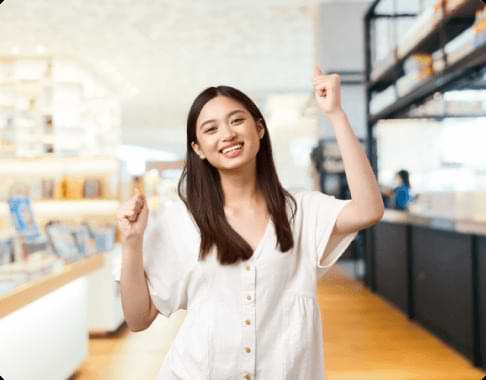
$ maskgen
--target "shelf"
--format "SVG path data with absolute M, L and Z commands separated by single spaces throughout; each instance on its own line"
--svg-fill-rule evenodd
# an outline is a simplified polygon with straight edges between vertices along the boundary
M 414 53 L 433 53 L 441 48 L 441 31 L 447 29 L 444 44 L 453 39 L 465 30 L 472 25 L 476 11 L 485 5 L 479 1 L 471 1 L 467 0 L 442 17 L 436 24 L 432 23 L 429 31 L 418 41 L 411 47 L 400 55 L 400 48 L 391 52 L 390 56 L 395 55 L 395 60 L 392 59 L 393 64 L 383 69 L 381 74 L 375 79 L 368 83 L 368 90 L 378 90 L 383 89 L 396 80 L 403 72 L 401 66 L 404 61 Z
M 74 263 L 66 265 L 61 271 L 49 274 L 42 278 L 19 286 L 10 292 L 0 297 L 0 318 L 1 318 L 40 298 L 49 293 L 78 278 L 86 275 L 98 269 L 103 265 L 104 257 L 99 255 L 86 258 Z
M 375 124 L 378 120 L 397 116 L 402 111 L 413 105 L 421 102 L 428 97 L 436 92 L 444 89 L 470 72 L 475 69 L 480 69 L 486 65 L 486 43 L 483 44 L 461 59 L 447 67 L 444 71 L 423 81 L 407 94 L 403 96 L 377 114 L 370 116 L 369 121 Z

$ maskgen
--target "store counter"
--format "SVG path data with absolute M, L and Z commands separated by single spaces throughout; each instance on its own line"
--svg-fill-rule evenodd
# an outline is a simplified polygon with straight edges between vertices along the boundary
M 386 209 L 384 217 L 382 218 L 382 222 L 414 225 L 465 234 L 473 234 L 486 237 L 486 220 L 482 221 L 480 219 L 476 220 L 455 220 L 431 215 L 412 213 L 390 209 Z
M 104 286 L 100 281 L 100 275 L 106 267 L 110 268 L 108 275 L 103 276 L 106 283 L 114 284 L 111 274 L 112 265 L 110 259 L 111 253 L 90 256 L 57 269 L 41 277 L 17 287 L 0 296 L 0 359 L 0 376 L 6 379 L 29 380 L 35 378 L 62 380 L 70 377 L 81 365 L 88 355 L 88 344 L 90 327 L 94 323 L 99 325 L 100 321 L 97 317 L 103 311 L 93 312 L 93 283 L 98 282 L 103 290 Z M 122 322 L 117 312 L 118 326 Z M 104 301 L 111 308 L 112 303 Z
M 411 319 L 415 320 L 461 353 L 476 365 L 486 367 L 486 329 L 479 329 L 479 325 L 486 326 L 486 222 L 453 220 L 393 210 L 386 210 L 382 221 L 371 229 L 370 255 L 368 259 L 371 288 L 399 308 Z

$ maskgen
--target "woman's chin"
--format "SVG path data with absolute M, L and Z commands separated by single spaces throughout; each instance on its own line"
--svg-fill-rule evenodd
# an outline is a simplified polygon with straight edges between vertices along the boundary
M 225 171 L 232 170 L 238 170 L 246 166 L 250 163 L 250 161 L 244 157 L 239 156 L 241 157 L 230 158 L 232 159 L 226 159 L 220 160 L 217 164 L 216 168 L 219 170 Z

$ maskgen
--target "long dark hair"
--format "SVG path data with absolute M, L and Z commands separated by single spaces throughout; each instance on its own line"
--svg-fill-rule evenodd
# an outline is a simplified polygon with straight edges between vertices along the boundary
M 270 216 L 275 226 L 278 244 L 281 252 L 286 252 L 294 246 L 290 219 L 294 218 L 297 207 L 297 203 L 290 193 L 283 188 L 278 178 L 273 158 L 270 138 L 264 118 L 259 109 L 249 97 L 237 89 L 228 86 L 208 87 L 196 97 L 189 111 L 187 121 L 187 148 L 186 162 L 178 186 L 178 194 L 193 217 L 200 231 L 201 241 L 199 258 L 203 259 L 208 255 L 211 248 L 216 245 L 218 261 L 225 266 L 247 260 L 253 255 L 253 248 L 231 227 L 226 218 L 224 211 L 225 200 L 218 170 L 206 160 L 201 160 L 192 149 L 191 142 L 197 142 L 196 133 L 196 124 L 199 114 L 206 103 L 217 96 L 225 96 L 233 99 L 245 107 L 255 120 L 260 120 L 266 130 L 260 142 L 260 147 L 256 158 L 257 186 L 264 196 Z M 287 214 L 287 201 L 291 207 L 291 215 Z

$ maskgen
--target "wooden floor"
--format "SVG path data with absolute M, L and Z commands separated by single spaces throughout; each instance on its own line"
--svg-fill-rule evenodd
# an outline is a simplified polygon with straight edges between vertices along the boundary
M 475 368 L 453 350 L 415 323 L 411 322 L 396 309 L 358 283 L 345 276 L 339 266 L 335 266 L 319 285 L 318 297 L 323 319 L 327 380 L 481 380 L 486 373 Z M 162 360 L 184 317 L 184 312 L 175 313 L 169 320 L 160 316 L 148 330 L 138 333 L 131 333 L 125 328 L 109 337 L 100 337 L 90 340 L 90 354 L 88 359 L 80 370 L 73 376 L 71 380 L 115 380 L 154 379 Z

